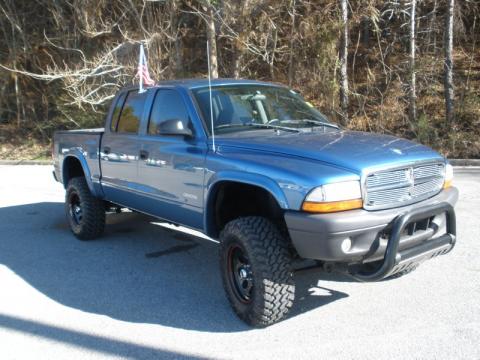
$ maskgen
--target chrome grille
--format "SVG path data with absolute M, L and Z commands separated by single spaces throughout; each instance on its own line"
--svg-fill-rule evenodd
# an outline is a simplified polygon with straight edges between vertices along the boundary
M 444 180 L 444 163 L 428 163 L 430 164 L 412 165 L 394 169 L 375 172 L 368 175 L 365 182 L 365 195 L 364 208 L 373 210 L 402 206 L 423 200 L 436 194 L 441 190 Z

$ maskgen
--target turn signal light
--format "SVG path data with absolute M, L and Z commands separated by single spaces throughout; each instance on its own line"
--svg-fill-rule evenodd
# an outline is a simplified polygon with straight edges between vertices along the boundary
M 363 203 L 362 199 L 352 199 L 354 200 L 349 200 L 329 202 L 315 202 L 305 201 L 302 206 L 302 210 L 307 212 L 318 213 L 327 213 L 343 211 L 362 208 L 363 207 Z
M 453 180 L 453 179 L 449 180 L 445 180 L 443 188 L 446 189 L 452 186 Z
M 447 163 L 445 167 L 445 176 L 443 188 L 445 189 L 451 187 L 453 182 L 453 168 L 451 164 Z

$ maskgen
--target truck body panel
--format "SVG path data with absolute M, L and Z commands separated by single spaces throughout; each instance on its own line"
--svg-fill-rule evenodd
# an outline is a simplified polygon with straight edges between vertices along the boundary
M 102 136 L 104 132 L 103 128 L 94 129 L 63 131 L 56 132 L 54 138 L 54 170 L 57 178 L 66 186 L 65 177 L 69 176 L 66 166 L 66 161 L 70 158 L 74 158 L 80 162 L 88 185 L 93 194 L 99 197 L 103 197 L 103 192 L 100 180 L 101 178 L 101 173 L 99 161 L 99 152 Z
M 213 142 L 211 124 L 215 111 L 217 121 L 223 117 L 233 119 L 225 127 L 243 126 L 248 116 L 265 117 L 268 111 L 258 104 L 263 100 L 260 89 L 282 89 L 298 95 L 282 86 L 254 81 L 221 79 L 213 81 L 213 86 L 220 89 L 230 86 L 256 86 L 256 93 L 237 96 L 238 102 L 228 108 L 217 92 L 210 119 L 205 112 L 207 82 L 203 80 L 168 81 L 151 88 L 141 95 L 135 87 L 121 90 L 114 99 L 106 118 L 104 129 L 56 132 L 54 143 L 55 176 L 65 186 L 73 175 L 78 176 L 79 165 L 91 192 L 98 198 L 204 232 L 208 236 L 219 237 L 218 220 L 222 215 L 218 206 L 219 188 L 232 183 L 253 186 L 269 194 L 281 211 L 293 245 L 301 257 L 329 261 L 359 261 L 374 260 L 384 255 L 386 247 L 380 243 L 380 235 L 388 230 L 398 216 L 426 205 L 433 206 L 443 203 L 453 206 L 458 198 L 456 189 L 439 189 L 431 194 L 424 188 L 429 197 L 415 203 L 401 203 L 386 210 L 371 211 L 366 208 L 330 214 L 310 214 L 301 210 L 306 198 L 314 189 L 325 184 L 348 182 L 360 182 L 363 201 L 367 191 L 367 177 L 373 174 L 375 179 L 406 175 L 411 187 L 406 196 L 410 196 L 422 186 L 415 188 L 413 182 L 417 170 L 429 186 L 427 180 L 443 181 L 438 174 L 427 174 L 430 165 L 445 168 L 447 161 L 439 154 L 426 146 L 391 136 L 344 130 L 332 125 L 287 129 L 260 122 L 247 131 L 217 133 Z M 178 136 L 162 133 L 162 126 L 178 119 L 178 126 L 187 126 L 191 136 Z M 241 107 L 247 96 L 259 110 L 248 115 Z M 429 232 L 430 236 L 415 234 L 416 238 L 424 241 L 438 234 L 437 230 Z M 347 236 L 354 244 L 346 251 L 340 247 Z M 376 172 L 398 168 L 390 174 L 377 176 Z M 416 241 L 401 238 L 400 248 Z M 386 183 L 393 195 L 399 191 Z M 417 169 L 415 164 L 427 164 L 426 168 Z M 271 119 L 273 125 L 279 120 Z M 295 122 L 287 119 L 286 124 Z

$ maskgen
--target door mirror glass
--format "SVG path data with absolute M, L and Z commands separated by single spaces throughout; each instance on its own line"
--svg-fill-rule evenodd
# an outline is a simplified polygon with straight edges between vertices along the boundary
M 156 92 L 150 115 L 149 116 L 149 122 L 147 132 L 150 135 L 170 135 L 193 136 L 193 128 L 187 109 L 180 93 L 173 89 L 160 89 Z
M 169 119 L 164 121 L 159 124 L 159 134 L 162 135 L 175 135 L 191 137 L 193 134 L 190 128 L 179 119 Z

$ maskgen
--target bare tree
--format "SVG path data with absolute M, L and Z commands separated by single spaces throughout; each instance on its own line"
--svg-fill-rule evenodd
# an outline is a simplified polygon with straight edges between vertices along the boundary
M 183 72 L 182 40 L 179 34 L 180 30 L 179 21 L 179 13 L 178 6 L 179 8 L 178 0 L 171 0 L 170 9 L 170 16 L 171 38 L 171 43 L 173 43 L 173 56 L 169 57 L 170 61 L 171 73 L 176 76 L 182 76 Z
M 210 59 L 210 69 L 212 78 L 218 78 L 218 66 L 217 43 L 216 39 L 215 16 L 215 12 L 216 10 L 212 4 L 211 0 L 207 0 L 206 7 L 206 27 L 207 39 L 209 42 L 209 53 L 208 55 Z
M 446 117 L 447 124 L 452 125 L 454 121 L 454 112 L 453 103 L 454 99 L 453 76 L 453 62 L 452 58 L 453 42 L 453 27 L 454 5 L 454 0 L 448 0 L 447 9 L 445 29 L 444 44 L 445 61 L 444 62 L 444 91 L 445 95 Z
M 428 47 L 430 43 L 431 44 L 432 44 L 434 54 L 435 53 L 437 52 L 437 0 L 434 0 L 433 4 L 433 8 L 432 11 L 430 15 L 430 22 L 427 41 Z M 432 35 L 433 32 L 433 37 L 431 42 L 430 39 Z
M 345 125 L 348 123 L 348 105 L 349 101 L 348 96 L 348 75 L 347 71 L 348 59 L 348 42 L 349 38 L 348 19 L 348 0 L 340 0 L 341 11 L 342 19 L 342 33 L 341 38 L 339 55 L 340 67 L 340 105 L 341 105 L 343 121 Z
M 291 25 L 290 42 L 289 46 L 290 48 L 288 64 L 288 84 L 291 88 L 293 82 L 294 72 L 294 64 L 293 60 L 294 54 L 295 39 L 296 23 L 296 0 L 292 0 L 291 9 L 289 12 L 291 19 Z
M 237 37 L 234 41 L 234 50 L 233 73 L 233 77 L 237 79 L 240 77 L 243 59 L 244 59 L 246 50 L 245 42 L 247 41 L 246 36 L 246 23 L 248 18 L 248 14 L 250 9 L 251 0 L 243 0 L 238 3 L 239 7 L 234 9 L 240 12 L 240 18 L 236 19 L 238 26 L 238 33 Z
M 11 32 L 11 43 L 9 43 L 9 51 L 11 55 L 13 67 L 16 69 L 18 58 L 22 58 L 18 55 L 21 45 L 20 41 L 23 42 L 23 49 L 25 53 L 25 46 L 26 48 L 25 34 L 20 21 L 16 12 L 15 3 L 12 1 L 5 1 L 3 5 L 0 4 L 1 13 L 10 24 Z M 13 72 L 12 76 L 14 83 L 16 110 L 16 116 L 17 126 L 20 127 L 22 122 L 25 118 L 25 110 L 23 100 L 23 96 L 19 82 L 18 74 Z M 7 34 L 8 29 L 1 29 Z M 17 38 L 17 32 L 19 39 Z
M 411 0 L 410 7 L 410 15 L 409 38 L 409 100 L 409 118 L 411 123 L 415 125 L 417 117 L 416 100 L 416 74 L 415 70 L 416 50 L 416 10 L 417 0 Z
M 438 148 L 452 156 L 478 157 L 480 127 L 476 126 L 478 117 L 478 91 L 480 87 L 478 47 L 480 8 L 478 0 L 457 1 L 447 0 L 251 0 L 76 0 L 68 1 L 40 0 L 34 1 L 0 0 L 0 132 L 7 131 L 21 135 L 17 129 L 48 142 L 53 131 L 59 128 L 98 126 L 107 105 L 120 87 L 137 82 L 138 43 L 145 44 L 150 73 L 155 80 L 198 76 L 206 71 L 206 38 L 211 43 L 212 76 L 227 75 L 284 82 L 299 89 L 307 99 L 329 116 L 339 114 L 340 120 L 351 128 L 384 132 L 402 136 L 411 134 L 411 128 L 415 128 L 417 139 Z M 452 63 L 452 37 L 455 37 L 455 59 L 461 66 Z M 435 96 L 439 88 L 445 90 L 444 97 Z M 455 126 L 455 135 L 448 132 L 450 124 Z M 446 108 L 446 116 L 438 109 Z

